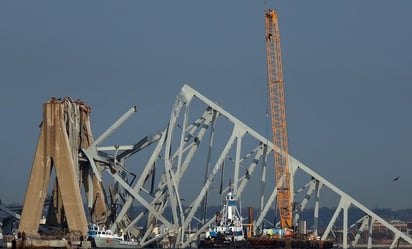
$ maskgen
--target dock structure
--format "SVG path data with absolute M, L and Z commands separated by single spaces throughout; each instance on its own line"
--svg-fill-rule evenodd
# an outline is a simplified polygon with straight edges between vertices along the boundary
M 129 109 L 94 141 L 89 120 L 90 108 L 82 102 L 68 98 L 60 99 L 53 98 L 43 106 L 43 119 L 18 231 L 31 240 L 31 247 L 40 242 L 31 239 L 39 235 L 39 224 L 46 197 L 50 195 L 52 201 L 47 210 L 47 224 L 55 229 L 40 232 L 45 234 L 58 232 L 79 237 L 65 242 L 72 247 L 87 247 L 86 237 L 88 222 L 99 224 L 112 230 L 131 234 L 139 240 L 139 247 L 146 247 L 167 240 L 167 246 L 175 248 L 189 247 L 200 238 L 214 221 L 216 215 L 207 212 L 208 203 L 219 202 L 229 189 L 224 187 L 229 183 L 241 201 L 253 204 L 257 211 L 248 227 L 254 235 L 261 233 L 277 195 L 275 178 L 269 154 L 280 150 L 265 137 L 235 117 L 219 105 L 188 85 L 184 85 L 175 100 L 168 123 L 150 134 L 141 134 L 137 131 L 129 136 L 135 141 L 127 145 L 117 144 L 103 146 L 109 136 L 138 111 L 135 106 Z M 373 247 L 373 224 L 378 222 L 394 233 L 394 240 L 387 246 L 392 249 L 401 241 L 412 245 L 412 239 L 291 155 L 289 155 L 290 180 L 294 186 L 294 200 L 296 204 L 293 215 L 293 222 L 298 225 L 300 213 L 311 204 L 315 208 L 310 233 L 315 238 L 320 236 L 322 240 L 333 240 L 337 224 L 341 218 L 343 236 L 340 247 L 347 248 L 361 243 L 369 248 Z M 321 231 L 318 223 L 324 188 L 335 193 L 338 205 L 328 225 Z M 349 207 L 361 209 L 365 215 L 356 226 L 348 223 L 348 211 Z M 51 193 L 47 193 L 49 182 L 55 174 L 55 180 Z M 360 234 L 367 232 L 367 241 L 361 241 Z M 349 241 L 348 231 L 357 235 Z M 15 246 L 24 248 L 24 243 L 20 241 Z M 138 211 L 131 212 L 133 207 L 141 207 Z M 133 138 L 135 134 L 140 135 L 140 140 Z M 60 247 L 43 244 L 42 247 Z

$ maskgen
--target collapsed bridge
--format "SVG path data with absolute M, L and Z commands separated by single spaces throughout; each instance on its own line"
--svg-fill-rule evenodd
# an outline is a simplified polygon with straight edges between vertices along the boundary
M 126 112 L 95 140 L 93 137 L 89 119 L 90 109 L 84 102 L 67 99 L 52 99 L 43 105 L 43 119 L 18 231 L 37 235 L 46 197 L 51 194 L 51 201 L 47 213 L 47 224 L 53 227 L 65 227 L 67 232 L 86 236 L 89 222 L 107 226 L 114 231 L 121 230 L 130 232 L 139 238 L 140 246 L 144 247 L 168 237 L 174 247 L 187 247 L 214 222 L 215 214 L 208 214 L 206 208 L 209 202 L 223 199 L 228 185 L 233 185 L 239 198 L 257 208 L 256 216 L 249 228 L 258 235 L 270 210 L 275 206 L 276 192 L 273 168 L 269 155 L 280 150 L 270 141 L 233 116 L 227 111 L 189 86 L 185 84 L 176 98 L 168 124 L 152 134 L 145 135 L 136 143 L 125 145 L 118 144 L 103 146 L 105 140 L 137 111 L 135 106 Z M 293 157 L 289 155 L 290 178 L 293 188 L 295 208 L 293 212 L 293 223 L 297 224 L 301 212 L 312 203 L 314 210 L 312 233 L 321 235 L 324 240 L 333 237 L 338 218 L 342 219 L 343 249 L 358 243 L 361 232 L 368 231 L 367 248 L 373 248 L 372 226 L 376 221 L 382 224 L 395 235 L 392 242 L 388 247 L 393 248 L 400 239 L 412 245 L 412 239 L 335 186 L 330 182 Z M 328 225 L 321 234 L 318 225 L 321 194 L 325 187 L 336 195 L 337 208 Z M 353 228 L 348 222 L 348 210 L 351 206 L 363 211 L 366 215 L 360 221 L 356 236 L 349 242 L 348 231 Z M 138 214 L 131 215 L 134 206 L 142 207 Z M 190 230 L 194 236 L 185 236 Z M 155 229 L 158 235 L 153 236 Z

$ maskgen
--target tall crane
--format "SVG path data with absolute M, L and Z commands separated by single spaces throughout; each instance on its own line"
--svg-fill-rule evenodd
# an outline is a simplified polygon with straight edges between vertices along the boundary
M 267 64 L 269 91 L 272 129 L 273 141 L 274 145 L 278 147 L 279 151 L 274 153 L 274 160 L 276 176 L 277 199 L 280 215 L 280 222 L 281 228 L 288 228 L 292 226 L 292 207 L 288 150 L 288 142 L 285 105 L 281 54 L 280 37 L 276 10 L 269 9 L 265 11 L 266 37 L 266 46 Z

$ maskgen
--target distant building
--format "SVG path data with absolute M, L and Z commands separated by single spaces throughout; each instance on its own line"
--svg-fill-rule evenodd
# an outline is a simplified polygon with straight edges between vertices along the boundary
M 403 221 L 399 220 L 390 220 L 392 221 L 387 221 L 397 229 L 410 237 L 412 237 L 412 221 L 408 222 Z M 391 234 L 391 231 L 379 222 L 377 221 L 373 226 L 373 233 L 381 233 L 390 232 Z

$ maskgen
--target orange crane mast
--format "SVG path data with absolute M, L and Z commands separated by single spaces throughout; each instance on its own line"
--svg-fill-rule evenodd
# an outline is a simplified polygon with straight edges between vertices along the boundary
M 286 111 L 284 97 L 283 74 L 282 69 L 281 50 L 279 29 L 276 10 L 265 10 L 266 38 L 266 47 L 267 61 L 268 79 L 270 103 L 273 141 L 274 145 L 278 147 L 279 151 L 274 151 L 274 160 L 276 176 L 277 198 L 278 208 L 279 206 L 281 228 L 290 228 L 292 225 L 292 210 L 290 178 L 287 129 L 286 118 Z

